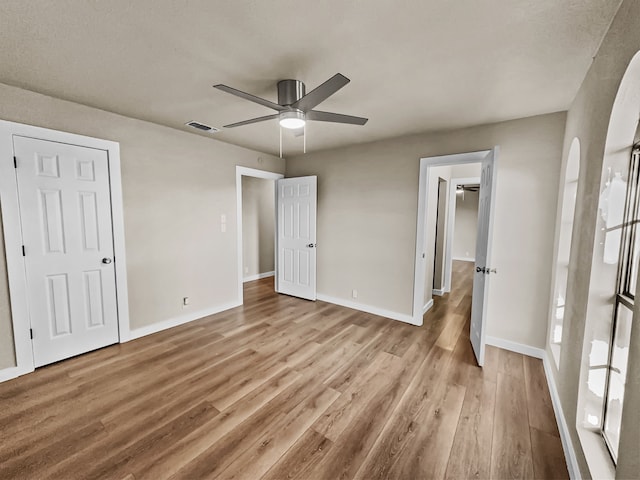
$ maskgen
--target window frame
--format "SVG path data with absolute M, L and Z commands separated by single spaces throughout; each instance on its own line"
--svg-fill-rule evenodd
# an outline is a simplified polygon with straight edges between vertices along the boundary
M 635 302 L 635 293 L 629 290 L 632 280 L 631 276 L 634 262 L 640 262 L 640 256 L 634 257 L 634 247 L 636 235 L 636 227 L 640 226 L 640 143 L 634 145 L 631 150 L 628 174 L 623 221 L 621 228 L 620 252 L 616 285 L 616 291 L 609 339 L 609 349 L 607 359 L 607 364 L 602 366 L 606 369 L 600 432 L 613 463 L 617 466 L 617 454 L 605 430 L 607 418 L 609 399 L 609 389 L 611 373 L 614 369 L 612 365 L 618 322 L 618 313 L 621 305 L 629 309 L 633 314 Z

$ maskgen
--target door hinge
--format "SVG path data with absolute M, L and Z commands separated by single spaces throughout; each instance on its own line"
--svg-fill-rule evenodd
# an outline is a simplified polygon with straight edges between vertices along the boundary
M 26 255 L 25 247 L 26 246 L 22 245 L 22 256 L 25 257 Z
M 33 336 L 33 329 L 30 328 L 30 339 L 31 339 L 35 338 Z
M 13 158 L 14 166 L 14 168 L 17 168 L 17 158 L 15 155 Z

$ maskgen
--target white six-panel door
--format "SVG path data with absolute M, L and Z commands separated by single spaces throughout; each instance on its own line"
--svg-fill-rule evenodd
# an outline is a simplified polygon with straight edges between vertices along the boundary
M 24 247 L 30 321 L 33 334 L 34 363 L 37 367 L 118 342 L 118 329 L 113 238 L 109 182 L 109 165 L 107 151 L 60 143 L 16 136 L 14 140 L 14 151 L 17 162 L 17 175 Z
M 490 274 L 490 235 L 492 228 L 492 217 L 494 206 L 496 173 L 495 168 L 495 149 L 492 149 L 482 161 L 478 211 L 478 225 L 476 246 L 475 267 L 472 298 L 472 308 L 470 326 L 470 339 L 479 366 L 484 364 L 486 325 L 486 314 L 488 289 Z
M 278 292 L 311 300 L 316 300 L 316 226 L 317 204 L 317 176 L 312 176 L 294 178 L 280 179 L 277 183 L 278 268 Z

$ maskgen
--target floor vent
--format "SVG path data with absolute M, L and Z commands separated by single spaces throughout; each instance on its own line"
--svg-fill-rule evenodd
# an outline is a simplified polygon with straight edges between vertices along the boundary
M 187 126 L 203 131 L 211 133 L 216 133 L 220 131 L 220 129 L 198 122 L 194 121 L 190 121 L 185 124 Z

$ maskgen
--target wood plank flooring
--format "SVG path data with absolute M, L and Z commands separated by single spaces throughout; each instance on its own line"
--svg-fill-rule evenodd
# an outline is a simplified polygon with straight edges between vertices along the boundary
M 485 369 L 477 368 L 468 338 L 473 270 L 469 262 L 454 262 L 453 292 L 438 298 L 421 328 L 322 302 L 311 302 L 274 294 L 272 278 L 245 284 L 245 306 L 120 345 L 116 345 L 37 370 L 32 374 L 0 384 L 0 478 L 5 479 L 260 479 L 360 479 L 569 478 L 541 362 L 535 359 L 488 347 Z

